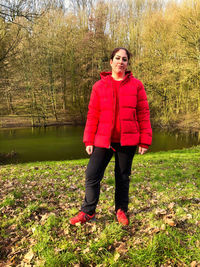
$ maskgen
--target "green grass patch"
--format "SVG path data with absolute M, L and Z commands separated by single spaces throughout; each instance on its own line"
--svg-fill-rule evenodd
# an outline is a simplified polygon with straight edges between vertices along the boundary
M 114 211 L 114 161 L 110 162 L 101 185 L 101 192 L 99 204 L 97 208 L 97 221 L 83 225 L 73 226 L 69 225 L 69 219 L 78 212 L 84 197 L 85 173 L 88 159 L 70 161 L 50 162 L 40 162 L 21 164 L 1 165 L 0 173 L 0 266 L 15 266 L 19 265 L 36 266 L 123 266 L 190 266 L 192 262 L 200 265 L 200 179 L 200 146 L 188 149 L 178 150 L 140 155 L 136 155 L 133 161 L 130 186 L 130 202 L 129 207 L 130 223 L 129 227 L 123 227 L 117 223 Z

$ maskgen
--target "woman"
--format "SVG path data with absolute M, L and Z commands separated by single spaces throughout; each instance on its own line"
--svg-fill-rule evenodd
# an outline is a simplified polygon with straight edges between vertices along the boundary
M 147 99 L 143 84 L 133 76 L 131 72 L 126 70 L 130 59 L 130 52 L 124 48 L 115 48 L 110 57 L 111 72 L 104 72 L 100 73 L 101 79 L 94 84 L 90 99 L 89 107 L 83 140 L 85 144 L 87 153 L 91 155 L 86 172 L 86 182 L 85 199 L 80 211 L 77 216 L 71 218 L 70 223 L 74 225 L 79 222 L 84 223 L 94 219 L 96 207 L 99 199 L 100 189 L 100 182 L 103 177 L 105 169 L 114 153 L 115 155 L 115 209 L 118 222 L 124 225 L 128 225 L 129 221 L 127 216 L 129 197 L 129 177 L 131 173 L 131 167 L 133 158 L 136 151 L 137 145 L 139 145 L 139 153 L 144 155 L 152 141 L 152 133 L 149 110 Z

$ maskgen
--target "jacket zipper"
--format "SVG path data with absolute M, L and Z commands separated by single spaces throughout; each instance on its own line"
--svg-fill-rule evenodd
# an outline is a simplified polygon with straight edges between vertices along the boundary
M 122 146 L 121 141 L 121 126 L 120 113 L 120 89 L 125 82 L 126 80 L 127 79 L 121 81 L 123 82 L 120 83 L 119 90 L 119 114 L 120 128 L 120 143 Z
M 115 99 L 114 104 L 114 109 L 113 118 L 115 118 L 116 101 L 116 99 L 114 95 L 113 81 L 111 81 L 112 83 L 113 97 L 114 101 Z M 119 106 L 119 113 L 120 127 L 120 145 L 121 143 L 121 127 L 120 112 L 120 104 Z M 112 131 L 114 126 L 113 125 L 113 121 L 114 121 L 112 118 L 112 126 L 110 138 L 110 143 L 109 148 L 113 148 L 111 146 L 111 139 Z M 122 82 L 120 84 L 119 89 L 119 93 L 120 91 L 121 84 L 126 80 L 122 80 Z M 119 104 L 120 102 L 120 93 L 119 95 Z
M 114 81 L 111 81 L 112 85 L 112 91 L 114 103 L 114 110 L 112 118 L 112 124 L 110 137 L 109 148 L 111 148 L 111 141 L 112 133 L 114 126 L 115 111 L 116 107 L 116 98 L 114 93 L 113 82 Z
M 119 115 L 120 129 L 120 145 L 121 143 L 121 125 L 120 112 L 120 92 L 121 82 L 119 88 L 119 93 L 118 97 L 119 101 Z

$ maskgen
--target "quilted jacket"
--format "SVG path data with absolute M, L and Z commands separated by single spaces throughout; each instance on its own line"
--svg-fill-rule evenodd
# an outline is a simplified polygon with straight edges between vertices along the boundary
M 150 115 L 148 102 L 144 87 L 141 81 L 133 77 L 132 72 L 127 71 L 125 76 L 120 85 L 119 92 L 119 111 L 121 132 L 120 141 L 121 145 L 124 146 L 144 145 L 145 148 L 152 144 L 152 131 L 150 121 Z M 114 126 L 116 98 L 112 83 L 111 72 L 102 72 L 100 75 L 101 79 L 94 84 L 90 98 L 88 114 L 84 132 L 83 141 L 86 145 L 93 145 L 99 147 L 110 148 L 112 130 Z

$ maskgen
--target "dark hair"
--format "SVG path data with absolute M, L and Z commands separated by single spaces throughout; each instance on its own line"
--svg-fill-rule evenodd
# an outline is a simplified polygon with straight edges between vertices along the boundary
M 112 52 L 110 58 L 112 61 L 116 53 L 120 50 L 125 50 L 128 58 L 128 60 L 130 60 L 131 54 L 127 49 L 122 47 L 117 47 L 119 48 L 115 48 Z

